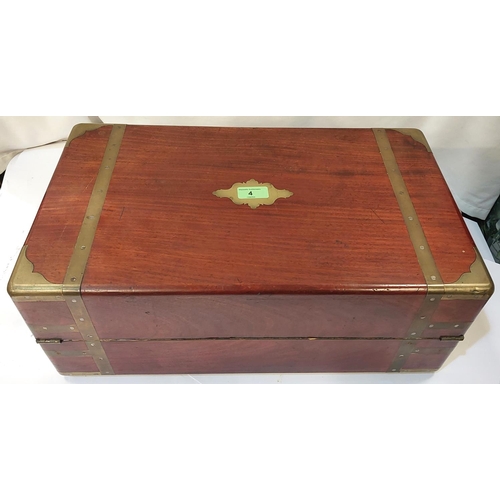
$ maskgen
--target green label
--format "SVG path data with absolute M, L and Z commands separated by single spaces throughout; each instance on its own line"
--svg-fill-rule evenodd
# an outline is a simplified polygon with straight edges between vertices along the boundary
M 238 199 L 264 199 L 269 198 L 269 191 L 267 186 L 257 186 L 253 187 L 238 187 L 237 190 Z

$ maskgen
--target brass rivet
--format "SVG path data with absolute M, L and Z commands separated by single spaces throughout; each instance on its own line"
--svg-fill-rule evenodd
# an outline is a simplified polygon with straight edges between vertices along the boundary
M 408 218 L 411 222 L 413 219 L 413 217 L 409 216 Z
M 393 372 L 396 372 L 396 369 L 392 369 Z
M 76 303 L 78 301 L 76 299 L 72 299 L 72 303 Z
M 96 345 L 93 343 L 89 344 L 93 347 Z
M 426 318 L 425 316 L 421 316 L 420 319 L 422 320 Z
M 87 248 L 86 247 L 84 244 L 82 247 L 81 245 L 81 248 L 82 250 Z
M 434 324 L 430 324 L 429 327 L 429 328 L 433 328 L 434 326 Z
M 70 326 L 70 330 L 74 330 L 74 327 Z
M 435 301 L 435 298 L 430 298 L 431 303 L 432 302 Z
M 404 355 L 402 354 L 400 355 L 398 356 L 400 357 L 404 357 Z
M 459 328 L 460 326 L 461 325 L 457 324 L 453 326 L 456 328 Z
M 421 250 L 424 250 L 425 248 L 422 244 L 420 247 Z
M 76 280 L 76 277 L 72 277 L 71 280 L 73 282 L 77 281 Z
M 419 349 L 416 349 L 414 352 L 418 353 L 419 351 Z
M 432 275 L 434 276 L 431 276 L 431 278 L 433 281 L 436 280 L 436 276 Z
M 79 321 L 84 322 L 84 318 L 80 317 L 82 318 L 79 318 Z
M 96 217 L 92 215 L 90 215 L 86 217 L 89 219 L 93 219 Z
M 416 332 L 412 332 L 411 335 L 413 336 L 417 334 Z
M 43 330 L 47 330 L 47 327 L 44 326 L 43 328 L 42 326 Z
M 103 360 L 103 358 L 101 357 L 97 358 L 100 360 Z

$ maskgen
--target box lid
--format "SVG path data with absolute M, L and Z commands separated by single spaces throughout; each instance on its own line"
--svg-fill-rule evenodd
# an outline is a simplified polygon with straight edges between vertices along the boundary
M 88 294 L 190 294 L 329 293 L 427 293 L 430 287 L 440 287 L 452 293 L 491 294 L 493 287 L 422 132 L 416 130 L 354 129 L 278 129 L 103 125 L 87 124 L 74 128 L 22 252 L 31 269 L 19 265 L 9 287 L 10 294 L 24 294 L 31 285 L 40 293 L 57 293 L 64 288 Z

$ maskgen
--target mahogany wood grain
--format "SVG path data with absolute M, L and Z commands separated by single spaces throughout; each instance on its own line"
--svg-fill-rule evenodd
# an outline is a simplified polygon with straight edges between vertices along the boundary
M 474 243 L 469 233 L 432 153 L 428 152 L 424 146 L 416 142 L 410 137 L 399 132 L 388 130 L 387 134 L 400 169 L 405 181 L 413 204 L 417 213 L 437 266 L 445 283 L 452 283 L 458 280 L 462 274 L 469 271 L 470 266 L 475 260 Z
M 35 338 L 40 339 L 51 339 L 58 338 L 64 340 L 81 340 L 83 338 L 76 325 L 71 328 L 75 321 L 65 301 L 50 302 L 46 301 L 32 302 L 16 302 L 16 305 L 23 318 L 32 331 Z
M 436 322 L 448 322 L 452 321 L 459 322 L 473 322 L 477 316 L 484 307 L 486 302 L 485 300 L 467 300 L 441 300 L 436 311 L 433 314 L 432 319 Z
M 61 344 L 39 344 L 47 355 L 57 370 L 61 373 L 72 373 L 76 372 L 89 373 L 93 373 L 100 372 L 94 360 L 91 356 L 82 354 L 87 352 L 86 344 L 82 341 L 77 341 L 73 342 L 65 342 Z
M 86 294 L 83 299 L 100 339 L 168 339 L 258 337 L 306 337 L 401 338 L 406 336 L 411 323 L 424 299 L 422 295 L 392 295 L 387 294 L 351 295 L 213 295 L 106 295 Z
M 240 373 L 321 373 L 344 372 L 383 372 L 389 370 L 400 346 L 400 342 L 395 340 L 186 340 L 175 341 L 105 342 L 104 348 L 116 374 L 165 374 Z M 439 341 L 422 341 L 427 343 L 424 347 L 434 349 L 427 360 L 425 356 L 419 356 L 412 360 L 404 369 L 419 369 L 424 366 L 430 370 L 438 369 L 449 354 L 451 346 Z
M 393 287 L 404 288 L 413 293 L 424 293 L 425 283 L 389 180 L 372 130 L 203 128 L 127 126 L 94 242 L 83 284 L 84 293 L 104 292 L 115 293 L 256 293 L 373 291 Z M 293 197 L 254 210 L 214 196 L 213 192 L 253 178 L 293 192 Z
M 411 353 L 408 358 L 403 367 L 403 370 L 427 371 L 436 370 L 442 367 L 443 364 L 459 342 L 432 340 L 422 340 L 418 342 L 418 352 Z
M 54 173 L 31 230 L 26 241 L 28 258 L 34 265 L 34 270 L 41 273 L 49 281 L 53 283 L 62 283 L 75 245 L 98 171 L 101 164 L 112 126 L 104 126 L 96 130 L 86 132 L 83 136 L 76 138 L 64 150 Z

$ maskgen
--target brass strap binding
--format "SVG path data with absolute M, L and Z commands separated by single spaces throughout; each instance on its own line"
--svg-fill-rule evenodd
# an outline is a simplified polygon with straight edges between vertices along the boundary
M 87 346 L 88 352 L 93 358 L 101 374 L 114 374 L 113 370 L 101 343 L 81 296 L 81 287 L 90 252 L 97 228 L 125 130 L 125 125 L 115 125 L 111 132 L 105 152 L 79 233 L 67 270 L 63 284 L 62 292 L 69 309 Z
M 426 238 L 395 157 L 385 129 L 373 129 L 374 134 L 393 189 L 397 200 L 421 269 L 427 284 L 427 294 L 422 305 L 416 315 L 405 336 L 406 340 L 402 342 L 394 360 L 388 371 L 393 372 L 401 371 L 409 356 L 415 350 L 416 344 L 415 340 L 421 338 L 424 331 L 431 324 L 431 319 L 445 291 L 444 284 L 430 249 Z

